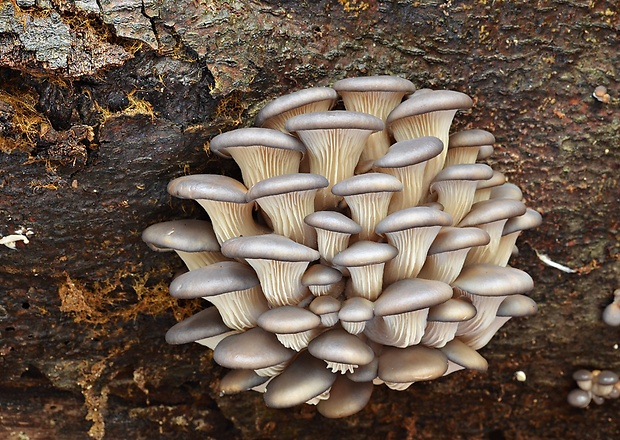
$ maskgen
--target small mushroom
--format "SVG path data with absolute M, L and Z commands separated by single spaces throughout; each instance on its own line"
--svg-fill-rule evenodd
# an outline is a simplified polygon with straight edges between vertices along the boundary
M 309 304 L 309 310 L 319 316 L 323 327 L 333 327 L 338 321 L 338 313 L 341 307 L 341 302 L 337 299 L 331 296 L 318 296 Z
M 319 296 L 330 295 L 337 298 L 344 290 L 344 281 L 341 272 L 334 268 L 320 264 L 316 264 L 309 267 L 302 277 L 301 281 L 302 285 L 308 287 L 314 296 Z
M 341 308 L 337 314 L 343 328 L 348 332 L 355 335 L 363 332 L 367 322 L 374 317 L 373 309 L 374 307 L 372 302 L 362 297 L 353 297 L 344 301 Z
M 495 140 L 493 134 L 485 130 L 477 129 L 471 129 L 469 130 L 463 130 L 453 134 L 449 138 L 448 148 L 444 168 L 458 164 L 472 164 L 477 161 L 479 152 L 482 147 L 490 147 L 492 153 Z
M 298 352 L 307 346 L 310 340 L 320 333 L 319 327 L 321 320 L 317 315 L 310 311 L 296 306 L 283 306 L 271 309 L 265 312 L 259 317 L 257 322 L 259 326 L 265 330 L 275 334 L 278 339 L 285 347 L 290 348 Z
M 443 346 L 440 350 L 445 354 L 449 361 L 448 368 L 444 374 L 447 375 L 462 369 L 467 369 L 485 372 L 488 368 L 488 362 L 474 349 L 460 340 L 459 338 L 455 338 Z
M 505 224 L 502 233 L 499 244 L 494 257 L 490 262 L 492 264 L 496 264 L 502 266 L 506 266 L 514 248 L 518 237 L 522 231 L 535 228 L 542 224 L 542 218 L 541 214 L 531 208 L 527 208 L 525 213 L 519 216 L 510 218 Z
M 356 367 L 370 363 L 375 357 L 373 350 L 357 336 L 349 333 L 342 329 L 330 329 L 313 339 L 308 346 L 308 350 L 311 355 L 319 359 L 323 359 L 327 364 L 327 368 L 335 373 L 339 372 L 344 375 L 347 372 L 353 372 Z
M 602 319 L 604 323 L 610 326 L 620 326 L 620 288 L 614 291 L 614 298 L 613 302 L 608 305 L 604 310 L 602 315 Z
M 573 373 L 572 377 L 576 382 L 579 388 L 585 391 L 591 391 L 593 382 L 592 383 L 593 377 L 592 372 L 588 370 L 583 369 L 579 369 Z
M 227 327 L 224 323 L 219 312 L 216 307 L 210 307 L 177 323 L 166 332 L 165 338 L 167 343 L 172 345 L 183 344 L 194 342 L 207 346 L 213 350 L 221 340 L 228 336 L 240 332 Z
M 507 183 L 505 175 L 502 173 L 497 171 L 493 171 L 492 177 L 487 180 L 482 180 L 477 182 L 476 189 L 474 196 L 473 202 L 476 203 L 480 201 L 486 200 L 490 199 L 493 189 L 497 188 Z
M 331 264 L 333 257 L 348 247 L 348 245 L 351 235 L 361 233 L 361 226 L 343 214 L 332 211 L 317 211 L 307 216 L 304 220 L 306 224 L 315 228 L 317 235 L 317 246 L 321 257 L 327 264 Z
M 476 308 L 469 301 L 464 298 L 451 298 L 445 302 L 431 307 L 430 308 L 426 319 L 427 323 L 420 343 L 427 346 L 438 348 L 444 347 L 446 343 L 454 339 L 459 323 L 473 318 L 477 312 Z
M 568 394 L 567 398 L 567 402 L 572 406 L 578 408 L 586 408 L 592 400 L 592 395 L 590 392 L 579 389 L 574 389 Z
M 221 380 L 219 384 L 219 388 L 220 396 L 236 394 L 253 389 L 257 390 L 260 386 L 265 384 L 269 379 L 269 377 L 260 376 L 253 370 L 236 369 L 228 372 Z
M 613 390 L 615 384 L 619 382 L 619 378 L 617 374 L 608 370 L 604 370 L 599 372 L 592 386 L 591 392 L 595 395 L 605 397 Z

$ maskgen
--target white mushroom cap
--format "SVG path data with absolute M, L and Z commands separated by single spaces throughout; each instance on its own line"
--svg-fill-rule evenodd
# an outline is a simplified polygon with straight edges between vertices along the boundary
M 222 133 L 213 138 L 209 144 L 210 150 L 220 156 L 228 158 L 233 157 L 241 170 L 244 184 L 249 188 L 260 181 L 277 175 L 294 173 L 298 172 L 301 159 L 306 147 L 295 137 L 273 129 L 251 127 L 238 129 Z
M 620 326 L 620 289 L 616 289 L 614 292 L 614 301 L 607 306 L 604 310 L 602 315 L 602 319 L 604 323 L 610 326 Z

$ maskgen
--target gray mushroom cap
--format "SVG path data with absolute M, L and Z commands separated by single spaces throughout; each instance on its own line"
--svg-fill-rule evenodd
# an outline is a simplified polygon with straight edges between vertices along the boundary
M 260 376 L 253 370 L 249 369 L 236 369 L 228 372 L 221 380 L 219 384 L 220 396 L 235 394 L 249 390 L 266 382 L 270 377 Z
M 447 284 L 440 281 L 417 278 L 408 278 L 396 282 L 387 287 L 378 299 L 374 302 L 374 313 L 378 316 L 386 316 L 404 313 L 434 306 L 444 302 L 452 297 L 452 288 Z
M 386 168 L 398 168 L 412 165 L 424 162 L 435 157 L 440 154 L 443 149 L 443 143 L 439 138 L 432 136 L 425 136 L 423 137 L 401 141 L 391 145 L 387 153 L 381 158 L 374 161 L 373 167 Z
M 267 235 L 237 237 L 228 240 L 222 244 L 222 253 L 226 256 L 230 258 L 266 259 L 291 262 L 309 262 L 319 259 L 320 255 L 316 250 L 296 242 L 286 237 L 274 234 L 265 234 Z
M 170 285 L 170 294 L 174 297 L 182 299 L 189 299 L 213 296 L 236 291 L 246 290 L 259 285 L 259 280 L 252 268 L 239 262 L 231 261 L 227 261 L 214 264 L 187 272 L 174 279 Z
M 462 220 L 459 225 L 460 227 L 475 226 L 500 220 L 507 219 L 521 215 L 527 211 L 525 205 L 520 201 L 508 199 L 492 199 L 475 203 L 468 214 Z
M 528 296 L 518 294 L 509 296 L 502 301 L 497 311 L 496 316 L 501 317 L 519 317 L 530 316 L 536 314 L 538 310 L 536 302 Z
M 333 211 L 317 211 L 307 216 L 304 220 L 306 224 L 313 227 L 330 231 L 351 234 L 358 234 L 361 230 L 361 226 L 351 219 L 343 214 Z
M 435 111 L 448 110 L 467 109 L 473 107 L 473 100 L 467 95 L 460 92 L 449 90 L 433 90 L 422 93 L 415 94 L 410 97 L 393 110 L 387 118 L 387 124 L 390 125 L 393 121 L 407 117 Z
M 493 134 L 485 130 L 479 129 L 471 129 L 469 130 L 463 130 L 450 135 L 448 148 L 471 147 L 479 147 L 485 145 L 491 145 L 495 143 L 495 138 Z
M 506 183 L 506 178 L 504 174 L 500 172 L 496 171 L 492 171 L 492 175 L 489 179 L 483 180 L 478 180 L 476 188 L 477 190 L 491 188 L 500 186 Z
M 166 343 L 174 345 L 194 342 L 203 339 L 213 337 L 231 331 L 224 323 L 218 310 L 214 307 L 209 307 L 179 322 L 169 329 L 165 336 Z
M 572 378 L 576 381 L 578 382 L 583 381 L 588 381 L 592 380 L 592 372 L 588 370 L 583 369 L 579 369 L 572 374 Z
M 228 148 L 254 146 L 264 146 L 273 148 L 297 151 L 305 154 L 305 147 L 301 141 L 295 137 L 274 129 L 251 127 L 246 128 L 242 128 L 222 133 L 214 137 L 209 144 L 209 150 L 222 157 L 228 158 L 232 157 L 227 150 Z
M 219 343 L 214 351 L 213 356 L 215 362 L 224 367 L 234 369 L 250 369 L 255 370 L 270 367 L 290 360 L 297 352 L 286 348 L 281 344 L 273 333 L 269 333 L 259 327 L 255 327 L 245 332 L 228 336 Z
M 471 370 L 484 371 L 488 370 L 488 363 L 485 358 L 480 355 L 477 351 L 470 347 L 459 339 L 453 339 L 440 349 L 447 357 L 448 359 L 456 364 Z
M 332 193 L 339 196 L 347 196 L 379 192 L 397 192 L 403 190 L 403 184 L 394 176 L 382 173 L 368 173 L 351 177 L 343 180 L 332 187 Z
M 372 319 L 374 315 L 373 311 L 374 307 L 373 303 L 367 299 L 362 297 L 353 297 L 344 301 L 338 313 L 338 317 L 341 321 L 354 322 L 364 322 Z
M 394 347 L 386 347 L 379 358 L 378 377 L 383 381 L 395 383 L 403 383 L 432 380 L 442 376 L 446 371 L 448 367 L 448 359 L 440 350 L 420 345 L 415 345 L 403 349 Z
M 355 267 L 373 264 L 383 263 L 392 259 L 398 254 L 398 250 L 393 246 L 386 243 L 380 243 L 369 241 L 358 241 L 335 256 L 332 261 L 336 266 L 351 267 Z
M 503 184 L 492 189 L 490 195 L 490 199 L 511 199 L 520 201 L 524 198 L 521 189 L 517 185 L 507 182 Z
M 337 81 L 332 88 L 338 92 L 353 92 L 376 91 L 412 93 L 415 91 L 415 87 L 412 82 L 403 78 L 387 75 L 382 75 L 378 76 L 358 77 L 347 78 Z
M 296 191 L 308 191 L 327 187 L 329 183 L 327 179 L 322 175 L 307 173 L 297 173 L 293 174 L 284 174 L 265 179 L 253 185 L 246 195 L 246 200 L 249 202 L 264 197 L 284 194 Z
M 319 413 L 328 418 L 341 418 L 349 416 L 358 412 L 364 408 L 370 399 L 375 386 L 370 382 L 357 382 L 351 381 L 346 375 L 339 375 L 331 387 L 329 399 L 320 401 L 317 406 Z
M 240 182 L 232 178 L 226 176 L 210 174 L 198 174 L 179 177 L 171 181 L 168 185 L 168 192 L 173 196 L 186 199 L 191 199 L 195 200 L 202 199 L 224 202 L 239 203 L 246 203 L 246 196 L 247 188 Z
M 592 399 L 592 395 L 587 391 L 580 389 L 574 389 L 569 393 L 567 397 L 567 401 L 571 406 L 579 408 L 583 408 L 587 407 Z
M 379 357 L 375 355 L 375 358 L 369 363 L 365 365 L 360 366 L 352 372 L 347 372 L 346 375 L 349 379 L 355 382 L 371 382 L 377 377 L 378 373 L 379 361 Z
M 273 408 L 286 408 L 301 404 L 321 394 L 330 388 L 336 379 L 336 375 L 326 368 L 323 360 L 312 357 L 307 351 L 303 351 L 299 355 L 281 374 L 273 378 L 268 385 L 263 397 L 267 406 Z
M 316 264 L 309 267 L 301 278 L 302 285 L 307 286 L 321 286 L 330 285 L 336 283 L 342 279 L 342 273 L 337 269 L 321 264 Z
M 338 97 L 336 91 L 331 88 L 325 87 L 314 87 L 301 90 L 277 98 L 264 106 L 262 110 L 257 114 L 255 122 L 257 126 L 262 126 L 268 119 L 294 109 L 310 104 L 321 101 L 336 101 Z
M 602 370 L 598 375 L 596 381 L 599 385 L 612 385 L 616 384 L 619 380 L 619 378 L 617 374 L 611 371 L 607 370 Z
M 520 216 L 510 218 L 506 223 L 501 234 L 505 235 L 524 230 L 535 228 L 542 224 L 542 218 L 541 214 L 537 211 L 531 208 L 527 208 L 525 213 Z
M 431 207 L 421 206 L 417 206 L 397 211 L 387 216 L 376 225 L 375 232 L 378 234 L 383 234 L 400 231 L 416 227 L 437 226 L 448 226 L 452 224 L 452 217 L 447 213 Z
M 490 235 L 485 231 L 476 227 L 458 227 L 444 226 L 439 232 L 429 249 L 427 255 L 431 255 L 484 245 L 490 243 Z
M 298 115 L 293 117 L 287 121 L 285 126 L 287 131 L 294 132 L 306 130 L 329 129 L 357 129 L 375 131 L 381 131 L 384 127 L 384 123 L 381 119 L 366 113 L 338 110 L 325 112 L 318 112 Z
M 461 298 L 451 298 L 440 304 L 431 307 L 427 317 L 427 321 L 444 322 L 457 322 L 469 320 L 474 317 L 478 312 L 471 302 Z
M 176 250 L 187 252 L 220 252 L 220 247 L 210 222 L 202 220 L 175 220 L 154 224 L 146 228 L 142 234 L 142 238 L 152 249 L 157 251 Z
M 373 350 L 358 337 L 349 333 L 342 329 L 337 328 L 326 331 L 312 340 L 308 346 L 308 351 L 315 357 L 326 361 L 347 364 L 364 365 L 370 363 L 375 356 Z
M 449 166 L 440 171 L 434 178 L 434 182 L 457 180 L 477 180 L 477 181 L 490 179 L 493 175 L 493 171 L 492 168 L 484 164 L 460 164 Z
M 321 296 L 316 298 L 310 303 L 309 308 L 311 311 L 317 315 L 323 315 L 329 313 L 334 313 L 339 311 L 341 307 L 341 302 L 337 299 L 333 297 L 329 296 Z
M 517 294 L 523 294 L 533 289 L 533 280 L 527 273 L 521 270 L 510 267 L 503 267 L 490 264 L 474 264 L 464 268 L 461 273 L 453 283 L 454 286 L 472 295 L 489 296 L 507 296 Z
M 479 148 L 476 160 L 483 160 L 488 158 L 492 155 L 494 151 L 494 147 L 491 145 L 483 145 L 479 147 Z
M 267 331 L 278 334 L 291 334 L 306 331 L 318 327 L 321 322 L 320 318 L 311 311 L 295 306 L 282 306 L 271 309 L 260 315 L 257 322 L 258 326 Z

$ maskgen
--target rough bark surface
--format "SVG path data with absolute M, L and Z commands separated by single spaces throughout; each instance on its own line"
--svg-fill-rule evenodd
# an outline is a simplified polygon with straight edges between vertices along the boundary
M 0 245 L 0 437 L 10 439 L 148 438 L 289 439 L 323 438 L 450 439 L 613 438 L 619 436 L 618 400 L 581 410 L 568 407 L 565 398 L 574 385 L 570 375 L 579 368 L 620 370 L 620 329 L 604 326 L 599 315 L 620 283 L 619 238 L 620 100 L 619 11 L 615 1 L 337 1 L 312 2 L 165 0 L 2 0 L 0 8 L 0 236 L 25 236 L 30 242 L 15 241 L 16 249 Z M 140 241 L 140 233 L 147 225 L 168 219 L 204 216 L 194 204 L 171 199 L 165 191 L 168 180 L 187 173 L 209 172 L 239 176 L 233 163 L 206 155 L 205 144 L 218 132 L 251 124 L 258 109 L 276 96 L 308 86 L 329 85 L 341 77 L 389 73 L 410 78 L 418 87 L 453 88 L 475 96 L 474 110 L 457 116 L 457 126 L 490 129 L 499 140 L 491 163 L 522 188 L 528 205 L 543 213 L 544 225 L 519 238 L 520 255 L 512 264 L 529 272 L 537 283 L 532 295 L 541 308 L 535 317 L 510 321 L 482 352 L 491 365 L 487 374 L 461 372 L 399 393 L 377 386 L 370 403 L 361 413 L 343 420 L 324 420 L 311 405 L 285 410 L 268 410 L 257 392 L 219 398 L 215 388 L 224 371 L 211 361 L 211 354 L 197 345 L 167 347 L 163 337 L 167 327 L 201 307 L 201 303 L 171 301 L 166 287 L 181 262 L 169 254 L 155 254 Z M 591 97 L 595 86 L 606 85 L 612 101 L 603 104 Z M 543 255 L 577 271 L 566 273 L 546 265 L 539 257 Z M 525 383 L 514 380 L 518 369 L 527 374 Z

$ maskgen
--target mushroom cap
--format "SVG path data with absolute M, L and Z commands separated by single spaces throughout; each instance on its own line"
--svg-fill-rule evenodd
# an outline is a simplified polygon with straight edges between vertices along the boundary
M 596 380 L 599 385 L 612 385 L 616 384 L 619 380 L 619 378 L 617 374 L 612 371 L 606 370 L 602 370 L 598 375 Z
M 173 180 L 168 184 L 168 191 L 170 195 L 181 198 L 194 200 L 203 199 L 225 202 L 240 203 L 246 203 L 246 196 L 247 188 L 240 182 L 227 176 L 210 174 L 197 174 L 179 177 Z
M 572 378 L 576 381 L 585 381 L 592 380 L 593 376 L 591 371 L 583 369 L 578 369 L 580 370 L 576 370 L 572 375 Z
M 325 363 L 320 359 L 315 358 L 308 353 L 308 351 L 303 351 L 297 357 L 281 374 L 273 378 L 269 383 L 263 396 L 267 406 L 273 408 L 286 408 L 301 404 L 321 394 L 331 387 L 337 376 L 325 367 Z
M 304 173 L 295 173 L 293 174 L 285 174 L 276 176 L 260 181 L 253 185 L 246 195 L 246 200 L 249 202 L 264 197 L 284 194 L 296 191 L 308 191 L 326 187 L 330 184 L 324 176 L 318 174 Z
M 169 289 L 172 296 L 176 298 L 187 299 L 214 296 L 226 293 L 245 290 L 259 285 L 259 280 L 252 268 L 244 264 L 234 261 L 225 261 L 214 264 L 187 272 L 179 276 L 172 281 Z
M 506 182 L 506 178 L 503 173 L 496 171 L 492 171 L 492 175 L 489 179 L 483 180 L 479 180 L 477 183 L 476 189 L 483 189 L 497 187 L 502 185 Z
M 231 331 L 224 323 L 218 310 L 214 307 L 209 307 L 179 322 L 173 326 L 166 332 L 165 339 L 167 343 L 172 345 L 183 344 L 197 341 L 203 339 L 216 336 Z
M 390 113 L 387 119 L 387 125 L 391 124 L 393 121 L 407 117 L 436 111 L 466 109 L 473 107 L 473 100 L 467 95 L 460 92 L 449 90 L 430 90 L 426 92 L 414 94 L 404 101 Z
M 326 361 L 349 364 L 360 365 L 364 365 L 370 363 L 375 356 L 373 350 L 358 337 L 349 333 L 343 329 L 337 328 L 326 331 L 311 341 L 308 346 L 308 351 L 315 357 Z
M 384 123 L 381 119 L 366 113 L 338 110 L 325 112 L 318 112 L 298 115 L 293 117 L 287 121 L 285 126 L 287 131 L 294 132 L 305 130 L 332 129 L 357 129 L 375 131 L 381 131 L 384 127 Z
M 332 260 L 334 265 L 346 267 L 355 267 L 381 263 L 388 261 L 395 257 L 398 253 L 397 248 L 386 243 L 381 243 L 369 241 L 358 241 L 341 252 L 336 255 Z
M 475 306 L 469 301 L 463 298 L 451 298 L 440 304 L 431 307 L 427 317 L 427 321 L 444 322 L 457 322 L 469 320 L 474 317 L 477 313 Z
M 490 195 L 490 199 L 510 199 L 522 201 L 523 195 L 521 189 L 517 185 L 507 182 L 492 189 Z
M 580 389 L 574 389 L 569 393 L 567 397 L 567 401 L 571 406 L 579 408 L 584 408 L 588 406 L 592 398 L 592 394 L 587 391 Z
M 365 365 L 360 366 L 352 372 L 347 372 L 346 375 L 348 378 L 355 382 L 372 382 L 376 378 L 377 378 L 379 362 L 379 357 L 375 355 L 375 358 L 369 363 Z
M 479 147 L 479 148 L 476 160 L 483 160 L 488 158 L 492 155 L 494 151 L 494 147 L 491 145 L 483 145 Z
M 488 180 L 493 176 L 493 172 L 492 168 L 484 164 L 460 164 L 449 166 L 440 171 L 434 178 L 434 182 L 457 180 L 468 180 L 473 181 Z
M 219 384 L 220 395 L 230 395 L 235 394 L 249 390 L 266 382 L 270 377 L 260 376 L 253 370 L 249 369 L 238 369 L 229 371 L 221 380 Z
M 472 295 L 489 296 L 505 296 L 528 293 L 533 287 L 533 280 L 527 273 L 521 270 L 510 267 L 505 267 L 488 264 L 476 264 L 465 267 L 452 285 Z
M 361 226 L 357 223 L 345 215 L 334 211 L 317 211 L 305 217 L 304 222 L 310 226 L 320 229 L 336 232 L 351 234 L 358 234 L 361 230 Z
M 472 247 L 485 245 L 490 242 L 490 235 L 485 231 L 476 227 L 459 227 L 443 226 L 440 230 L 430 247 L 427 255 L 433 255 L 445 252 L 449 252 Z
M 309 307 L 310 311 L 311 311 L 317 315 L 323 315 L 329 313 L 334 313 L 339 311 L 341 307 L 341 302 L 335 298 L 331 296 L 321 296 L 316 298 L 310 303 Z
M 452 217 L 447 213 L 431 207 L 421 206 L 417 206 L 397 211 L 387 216 L 376 225 L 375 232 L 378 234 L 383 234 L 400 231 L 412 228 L 431 226 L 448 226 L 452 224 Z
M 538 310 L 537 304 L 534 300 L 527 296 L 519 294 L 509 296 L 502 301 L 497 311 L 496 316 L 501 317 L 519 317 L 530 316 L 536 314 Z
M 202 220 L 176 220 L 153 224 L 145 229 L 142 234 L 142 238 L 153 250 L 177 250 L 187 252 L 220 252 L 220 247 L 210 222 Z
M 396 282 L 387 287 L 374 303 L 374 313 L 378 316 L 386 316 L 409 312 L 426 308 L 442 303 L 448 300 L 452 297 L 452 287 L 444 282 L 433 280 L 427 280 L 419 278 L 408 278 Z
M 293 357 L 296 352 L 286 348 L 280 343 L 274 334 L 266 331 L 259 327 L 255 327 L 245 332 L 231 335 L 225 338 L 219 343 L 214 351 L 213 356 L 214 360 L 220 365 L 226 368 L 237 369 L 250 369 L 255 370 L 269 367 L 280 364 L 289 360 Z
M 525 213 L 519 216 L 510 218 L 506 223 L 502 231 L 502 235 L 506 235 L 515 232 L 535 228 L 542 224 L 542 218 L 541 214 L 537 211 L 531 208 L 527 208 Z
M 469 369 L 480 371 L 486 371 L 488 368 L 488 363 L 485 358 L 481 356 L 478 352 L 460 340 L 458 339 L 454 339 L 444 344 L 446 345 L 440 349 L 446 355 L 448 359 L 456 364 Z
M 234 147 L 259 146 L 264 146 L 281 149 L 297 151 L 305 153 L 305 147 L 301 141 L 295 137 L 274 129 L 251 127 L 237 129 L 222 133 L 214 137 L 210 142 L 209 149 L 221 157 L 230 158 L 231 156 L 227 149 Z
M 337 269 L 321 264 L 316 264 L 309 267 L 301 278 L 302 285 L 307 286 L 316 285 L 320 286 L 333 284 L 336 283 L 342 279 L 342 273 Z
M 424 162 L 435 157 L 441 153 L 443 149 L 443 143 L 439 138 L 432 136 L 426 136 L 417 138 L 405 140 L 392 144 L 384 156 L 374 161 L 373 167 L 378 168 L 398 168 L 412 165 Z
M 410 81 L 403 78 L 387 75 L 382 75 L 378 76 L 358 77 L 347 78 L 337 81 L 332 88 L 338 92 L 362 92 L 369 91 L 414 93 L 415 89 L 414 84 Z
M 271 309 L 261 314 L 257 321 L 258 326 L 267 331 L 278 334 L 288 334 L 302 332 L 318 327 L 321 322 L 320 318 L 311 311 L 295 306 L 283 306 Z
M 265 234 L 267 235 L 237 237 L 228 240 L 222 244 L 222 253 L 226 256 L 230 258 L 268 259 L 272 260 L 292 262 L 308 262 L 316 260 L 320 258 L 318 251 L 304 245 L 298 243 L 286 237 L 275 234 Z
M 320 401 L 317 406 L 317 410 L 325 417 L 332 418 L 341 418 L 349 416 L 358 412 L 364 408 L 370 399 L 374 388 L 373 382 L 354 382 L 344 375 L 338 375 L 330 390 L 330 395 L 328 399 Z
M 336 91 L 331 88 L 325 87 L 313 87 L 291 93 L 275 99 L 267 104 L 258 113 L 255 120 L 256 126 L 261 126 L 269 119 L 285 112 L 291 110 L 316 102 L 328 100 L 336 101 L 338 97 Z
M 378 376 L 382 381 L 397 383 L 402 383 L 432 380 L 442 376 L 446 371 L 448 367 L 448 359 L 440 350 L 420 345 L 415 345 L 403 349 L 394 347 L 386 347 L 383 351 L 379 358 Z
M 450 134 L 448 148 L 469 147 L 479 147 L 485 145 L 491 145 L 495 143 L 495 138 L 493 134 L 485 130 L 479 129 L 469 129 L 460 131 L 451 135 Z
M 474 203 L 470 211 L 459 224 L 460 227 L 475 226 L 522 215 L 526 212 L 526 206 L 521 202 L 516 200 L 506 199 L 491 199 Z
M 403 185 L 401 181 L 394 176 L 382 173 L 368 173 L 351 177 L 343 180 L 333 186 L 331 190 L 334 195 L 343 196 L 349 196 L 369 193 L 382 192 L 395 192 L 402 191 Z
M 353 297 L 344 301 L 338 313 L 338 317 L 341 321 L 354 322 L 363 322 L 372 319 L 374 315 L 373 311 L 374 307 L 373 303 L 367 299 L 362 297 Z

